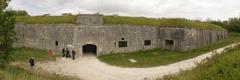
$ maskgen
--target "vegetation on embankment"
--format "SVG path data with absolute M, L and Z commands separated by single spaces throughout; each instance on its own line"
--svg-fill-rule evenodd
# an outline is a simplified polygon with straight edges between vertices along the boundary
M 16 18 L 16 22 L 19 24 L 76 24 L 76 16 L 17 16 Z
M 157 19 L 153 18 L 137 17 L 130 17 L 116 16 L 118 17 L 110 16 L 104 16 L 104 24 L 107 25 L 141 25 L 145 25 L 161 27 L 178 27 L 191 28 L 202 29 L 219 30 L 226 30 L 220 26 L 209 23 L 202 22 L 198 22 L 190 20 L 178 18 L 167 18 Z M 28 24 L 76 24 L 76 16 L 17 16 L 16 19 L 17 23 Z
M 186 19 L 180 18 L 163 18 L 157 19 L 153 18 L 137 17 L 126 17 L 120 16 L 116 17 L 112 16 L 105 16 L 104 19 L 105 24 L 122 24 L 139 25 L 147 25 L 161 27 L 176 27 L 191 28 L 202 29 L 219 30 L 226 30 L 220 26 L 209 23 L 202 22 L 198 22 Z
M 56 55 L 52 58 L 51 59 L 49 58 L 46 50 L 42 50 L 27 48 L 17 48 L 13 50 L 11 56 L 10 54 L 10 59 L 11 57 L 12 61 L 8 67 L 4 69 L 1 69 L 0 67 L 0 80 L 79 80 L 79 79 L 72 77 L 66 76 L 62 76 L 50 73 L 47 72 L 39 68 L 35 68 L 35 71 L 31 71 L 30 66 L 28 63 L 28 61 L 32 56 L 37 61 L 35 62 L 40 62 L 52 60 L 55 60 L 56 57 L 60 55 Z
M 236 47 L 238 48 L 229 51 L 220 55 L 216 55 L 210 59 L 207 60 L 207 62 L 198 64 L 199 65 L 195 68 L 191 70 L 183 71 L 178 74 L 164 76 L 163 78 L 156 80 L 240 80 L 240 46 Z
M 173 51 L 162 49 L 155 49 L 151 50 L 134 52 L 125 54 L 120 53 L 116 54 L 112 54 L 100 56 L 97 58 L 101 61 L 111 65 L 125 67 L 151 67 L 165 65 L 188 59 L 195 57 L 210 51 L 216 49 L 230 44 L 235 42 L 239 42 L 240 40 L 240 34 L 238 33 L 230 33 L 229 37 L 226 39 L 222 41 L 203 48 L 191 50 L 192 51 L 185 52 Z M 138 62 L 136 63 L 132 63 L 128 60 L 130 59 L 134 59 Z
M 66 76 L 62 76 L 54 74 L 51 74 L 47 72 L 43 71 L 31 71 L 28 69 L 27 68 L 25 69 L 22 67 L 18 67 L 21 65 L 17 65 L 15 66 L 9 66 L 8 68 L 4 69 L 0 69 L 0 80 L 78 80 L 78 79 Z
M 206 21 L 206 22 L 214 24 L 219 25 L 231 32 L 239 32 L 240 34 L 240 17 L 236 17 L 234 18 L 230 18 L 227 20 L 222 21 L 220 20 L 210 20 Z

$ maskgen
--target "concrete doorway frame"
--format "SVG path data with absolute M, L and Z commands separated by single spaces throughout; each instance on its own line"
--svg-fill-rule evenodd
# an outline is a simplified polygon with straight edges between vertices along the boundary
M 94 44 L 86 44 L 82 46 L 82 52 L 83 56 L 84 56 L 88 55 L 86 56 L 91 55 L 97 56 L 97 46 Z

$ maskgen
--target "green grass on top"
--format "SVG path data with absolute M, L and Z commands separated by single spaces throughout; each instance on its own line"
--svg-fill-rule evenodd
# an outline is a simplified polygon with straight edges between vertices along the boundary
M 76 24 L 76 17 L 74 16 L 17 16 L 16 18 L 16 22 L 22 24 Z
M 147 25 L 163 27 L 176 27 L 193 28 L 202 29 L 219 30 L 226 30 L 220 26 L 209 23 L 199 22 L 189 20 L 180 18 L 166 18 L 156 19 L 152 18 L 136 17 L 125 17 L 121 16 L 123 17 L 118 16 L 120 17 L 109 16 L 105 16 L 104 18 L 105 24 L 123 24 L 140 25 Z
M 156 19 L 152 18 L 136 17 L 132 17 L 116 16 L 118 17 L 110 16 L 104 16 L 104 24 L 109 25 L 113 25 L 117 24 L 124 25 L 146 25 L 162 27 L 176 27 L 193 28 L 202 29 L 219 30 L 226 30 L 220 26 L 209 23 L 199 22 L 194 21 L 185 19 L 177 18 L 168 18 Z M 28 24 L 76 24 L 76 16 L 17 16 L 16 19 L 17 23 Z

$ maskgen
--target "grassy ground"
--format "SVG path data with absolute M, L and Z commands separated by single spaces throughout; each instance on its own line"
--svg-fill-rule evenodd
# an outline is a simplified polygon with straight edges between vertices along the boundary
M 199 49 L 196 49 L 186 52 L 173 51 L 162 49 L 155 49 L 151 50 L 134 52 L 127 54 L 120 54 L 122 53 L 116 54 L 112 54 L 100 56 L 99 55 L 98 59 L 108 64 L 117 66 L 126 67 L 152 67 L 156 66 L 165 65 L 177 62 L 183 60 L 184 60 L 198 56 L 214 49 L 219 48 L 232 43 L 240 41 L 240 34 L 236 33 L 230 33 L 230 34 L 229 38 L 223 41 L 216 44 L 210 45 L 210 46 Z M 132 63 L 127 59 L 133 59 L 137 60 L 137 63 Z
M 35 71 L 31 71 L 31 70 L 28 63 L 29 58 L 34 57 L 37 62 L 50 61 L 48 60 L 55 60 L 56 57 L 60 55 L 55 55 L 53 58 L 49 59 L 48 54 L 47 56 L 47 51 L 35 49 L 25 48 L 16 48 L 18 49 L 14 49 L 13 54 L 11 56 L 12 60 L 13 60 L 9 66 L 5 69 L 0 69 L 0 80 L 78 80 L 78 79 L 71 77 L 65 76 L 61 76 L 54 74 L 49 73 L 43 70 L 36 68 Z
M 37 61 L 49 60 L 47 53 L 47 51 L 43 50 L 34 49 L 28 48 L 16 48 L 18 49 L 14 49 L 13 54 L 14 55 L 11 55 L 12 60 L 15 61 L 19 61 L 24 62 L 28 61 L 31 57 L 35 57 Z
M 120 16 L 116 17 L 110 16 L 104 16 L 104 24 L 110 25 L 115 24 L 121 24 L 138 25 L 147 25 L 163 27 L 180 27 L 195 28 L 202 29 L 219 30 L 226 30 L 221 27 L 220 26 L 208 23 L 197 22 L 185 19 L 176 18 L 170 19 L 155 19 L 151 18 L 137 17 L 126 17 Z M 17 23 L 34 24 L 76 24 L 76 16 L 17 16 L 16 19 Z
M 237 48 L 228 52 L 224 53 L 220 55 L 217 55 L 210 59 L 205 63 L 202 64 L 198 64 L 198 66 L 192 70 L 187 71 L 183 71 L 178 74 L 174 75 L 170 75 L 166 76 L 163 78 L 157 80 L 240 80 L 240 47 Z
M 3 70 L 3 69 L 1 70 L 0 68 L 0 80 L 78 80 L 78 79 L 66 76 L 60 76 L 55 74 L 51 74 L 43 71 L 36 71 L 34 72 L 30 71 L 18 66 L 12 66 L 8 67 L 9 68 Z

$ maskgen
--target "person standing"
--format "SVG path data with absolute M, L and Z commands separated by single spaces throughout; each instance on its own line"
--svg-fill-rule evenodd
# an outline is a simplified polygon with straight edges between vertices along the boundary
M 67 47 L 66 52 L 66 58 L 70 57 L 70 52 Z
M 62 57 L 65 57 L 66 55 L 66 53 L 65 55 L 66 51 L 64 47 L 62 50 Z
M 72 59 L 75 60 L 75 57 L 76 53 L 73 49 L 72 51 Z
M 49 50 L 48 53 L 48 57 L 51 59 L 53 55 L 53 54 L 52 50 Z
M 31 70 L 34 70 L 35 61 L 33 57 L 32 56 L 29 60 L 29 65 L 30 63 Z

